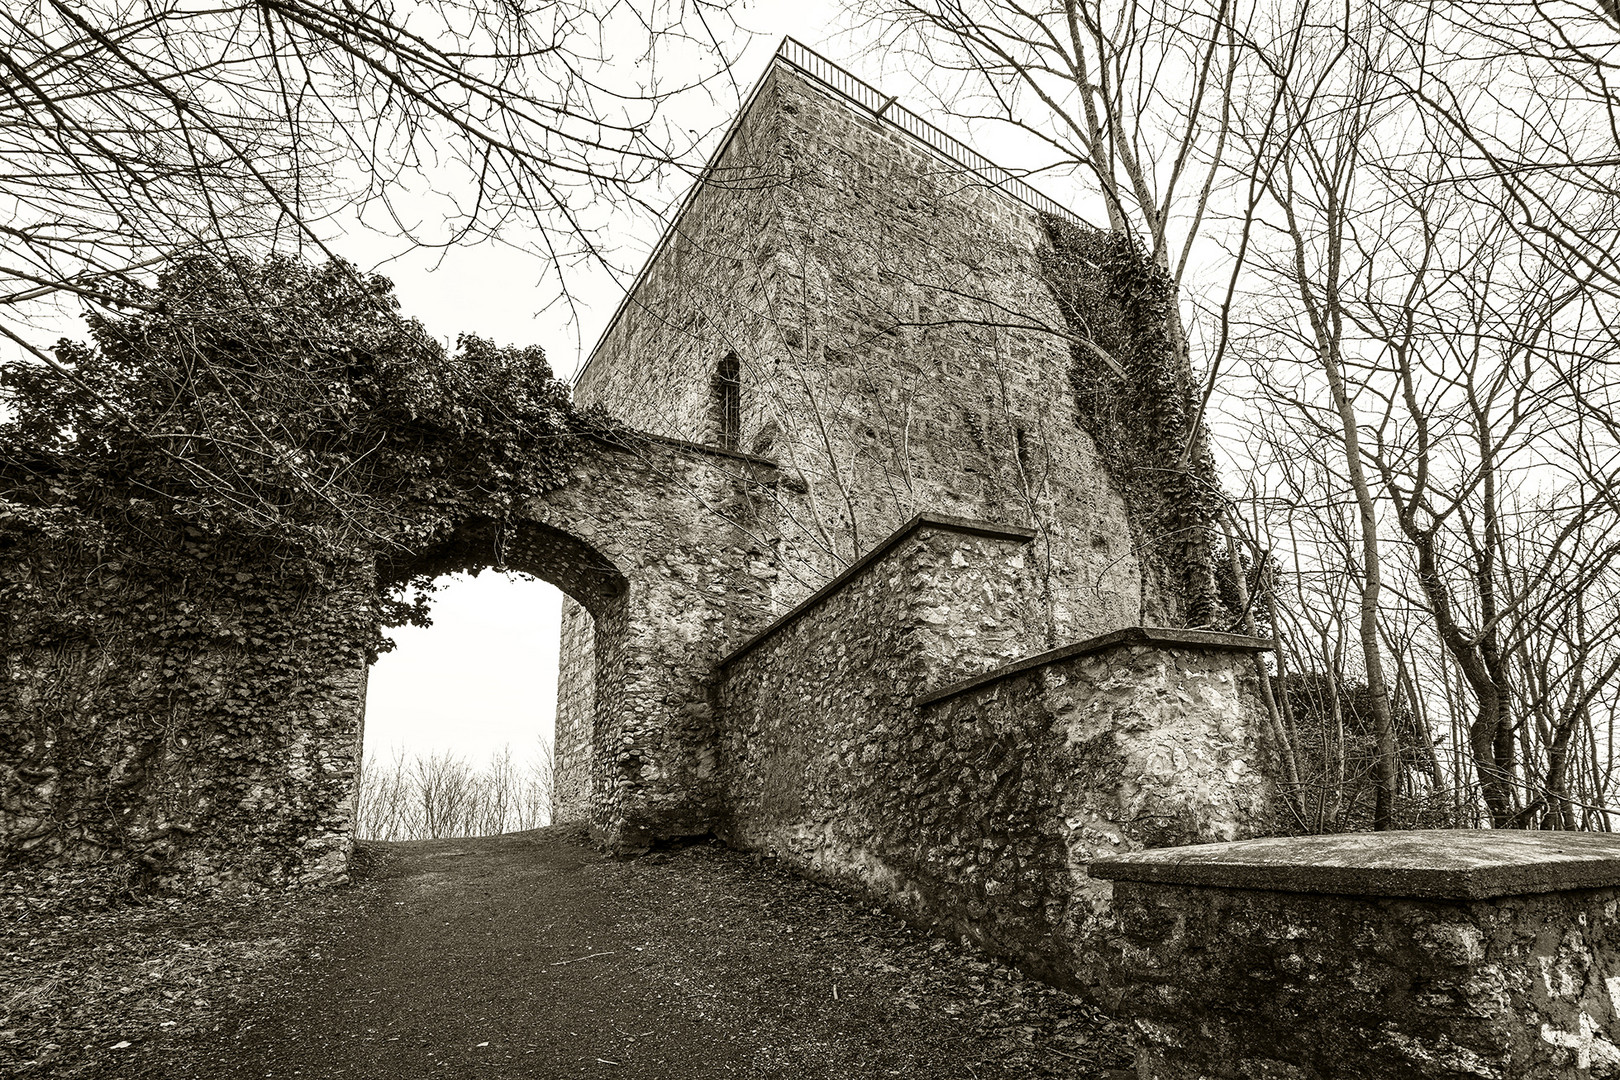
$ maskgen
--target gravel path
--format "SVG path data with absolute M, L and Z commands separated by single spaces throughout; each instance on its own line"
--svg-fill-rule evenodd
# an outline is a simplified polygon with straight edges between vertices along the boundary
M 214 1032 L 134 1047 L 115 1075 L 170 1080 L 186 1077 L 324 1080 L 597 1077 L 679 1080 L 720 1077 L 1114 1078 L 1129 1061 L 1119 1030 L 1072 998 L 803 879 L 712 844 L 625 862 L 606 859 L 558 829 L 497 838 L 371 846 L 371 880 L 314 910 L 295 965 L 263 974 L 249 992 L 249 1003 Z

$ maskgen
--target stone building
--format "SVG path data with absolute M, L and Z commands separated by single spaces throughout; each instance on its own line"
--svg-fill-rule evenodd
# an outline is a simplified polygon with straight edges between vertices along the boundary
M 884 892 L 1060 975 L 1078 970 L 1063 959 L 1107 898 L 1084 877 L 1083 862 L 1100 851 L 1250 835 L 1264 826 L 1268 802 L 1250 639 L 1214 633 L 1138 629 L 1182 624 L 1178 597 L 1139 562 L 1128 503 L 1076 414 L 1071 337 L 1048 275 L 1049 218 L 1073 216 L 792 40 L 779 51 L 580 372 L 575 398 L 658 438 L 704 446 L 739 472 L 771 470 L 742 516 L 717 506 L 714 526 L 745 531 L 767 603 L 750 633 L 732 637 L 702 686 L 671 687 L 699 735 L 682 774 L 702 800 L 650 827 L 649 840 L 710 831 L 826 876 Z M 609 791 L 661 782 L 634 738 L 604 742 L 592 616 L 578 602 L 565 600 L 557 724 L 558 820 L 590 818 Z
M 881 118 L 861 101 L 877 94 L 789 40 L 756 86 L 706 172 L 601 338 L 577 380 L 575 396 L 644 431 L 777 461 L 800 486 L 783 529 L 779 606 L 797 602 L 917 513 L 932 512 L 1026 525 L 1036 530 L 1041 632 L 1048 644 L 1143 621 L 1174 621 L 1162 597 L 1145 594 L 1121 500 L 1089 439 L 1076 433 L 1069 340 L 1040 261 L 1048 240 L 1036 192 L 1014 181 L 998 187 L 950 157 L 946 149 L 894 122 L 906 110 L 893 104 Z
M 1121 495 L 1075 418 L 1063 321 L 1039 265 L 1046 234 L 1039 211 L 1015 189 L 998 190 L 933 146 L 811 73 L 825 62 L 788 42 L 758 82 L 707 171 L 631 289 L 576 380 L 575 399 L 652 434 L 771 460 L 792 479 L 778 506 L 772 603 L 779 614 L 803 600 L 919 512 L 1031 527 L 1031 594 L 1017 650 L 1029 652 L 1130 625 L 1169 622 L 1163 601 L 1143 584 Z M 577 804 L 592 681 L 590 618 L 579 603 L 565 599 L 558 742 L 565 808 Z
M 1073 256 L 1096 231 L 864 84 L 790 40 L 776 56 L 581 372 L 574 393 L 621 423 L 572 429 L 567 479 L 512 504 L 471 511 L 389 573 L 374 552 L 335 585 L 252 603 L 183 574 L 160 599 L 200 631 L 180 652 L 148 648 L 149 582 L 123 580 L 118 561 L 56 562 L 45 532 L 31 563 L 0 549 L 0 592 L 44 612 L 32 631 L 0 636 L 0 860 L 123 861 L 150 877 L 199 885 L 331 883 L 350 865 L 367 652 L 338 631 L 369 620 L 382 582 L 471 566 L 499 566 L 548 580 L 565 592 L 555 811 L 620 853 L 708 834 L 860 891 L 1133 1018 L 1144 1080 L 1201 1076 L 1582 1078 L 1620 1075 L 1610 1018 L 1620 1012 L 1620 855 L 1612 838 L 1446 832 L 1252 840 L 1276 828 L 1256 639 L 1189 625 L 1221 605 L 1162 550 L 1198 543 L 1153 513 L 1185 492 L 1111 442 L 1085 368 L 1105 342 L 1143 332 L 1101 283 L 1107 268 Z M 273 667 L 268 718 L 247 709 L 252 682 Z M 1123 367 L 1109 392 L 1139 402 L 1148 395 Z M 1186 421 L 1155 408 L 1112 413 Z M 247 606 L 287 613 L 245 622 Z M 1144 501 L 1144 472 L 1162 489 Z

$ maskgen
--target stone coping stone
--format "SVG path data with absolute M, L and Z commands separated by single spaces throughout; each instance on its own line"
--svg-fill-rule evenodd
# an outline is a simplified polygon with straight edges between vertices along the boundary
M 1262 652 L 1272 648 L 1271 643 L 1259 638 L 1221 632 L 1159 627 L 1136 626 L 1124 628 L 1063 646 L 998 667 L 980 675 L 942 688 L 918 697 L 916 703 L 920 707 L 960 695 L 985 685 L 1064 660 L 1117 648 L 1144 645 L 1166 648 L 1189 648 L 1218 651 Z
M 793 623 L 826 600 L 862 571 L 885 556 L 907 538 L 925 528 L 967 535 L 979 535 L 1023 545 L 1033 540 L 1037 534 L 1033 529 L 942 514 L 920 514 L 915 516 L 807 598 L 774 621 L 757 634 L 720 660 L 718 667 L 723 669 Z
M 1087 866 L 1090 876 L 1110 880 L 1353 896 L 1466 900 L 1620 886 L 1620 835 L 1554 831 L 1481 830 L 1418 830 L 1260 839 L 1151 850 L 1096 859 Z

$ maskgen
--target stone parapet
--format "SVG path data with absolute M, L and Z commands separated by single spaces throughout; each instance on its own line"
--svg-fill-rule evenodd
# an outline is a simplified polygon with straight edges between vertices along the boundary
M 1163 649 L 1188 648 L 1220 652 L 1258 653 L 1270 650 L 1271 644 L 1259 638 L 1228 633 L 1176 628 L 1138 626 L 1125 628 L 1040 653 L 924 695 L 917 704 L 930 705 L 978 690 L 991 684 L 1064 661 L 1130 646 L 1156 646 Z
M 920 530 L 927 529 L 937 533 L 966 537 L 985 537 L 1010 544 L 1015 548 L 1022 548 L 1037 535 L 1034 531 L 1020 527 L 996 524 L 948 515 L 924 514 L 916 516 L 798 604 L 774 620 L 759 633 L 741 644 L 721 661 L 721 668 L 729 666 L 787 629 L 805 616 L 817 611 L 902 544 L 915 537 Z M 1023 566 L 1021 559 L 1014 569 L 1021 570 Z
M 1104 1002 L 1136 1025 L 1141 1080 L 1440 1080 L 1580 1080 L 1620 1076 L 1615 1026 L 1620 1010 L 1620 839 L 1608 835 L 1437 830 L 1258 840 L 1129 854 L 1092 861 L 1091 876 L 1113 881 L 1116 925 L 1101 986 Z
M 1017 814 L 1001 817 L 994 788 L 964 799 L 965 807 L 996 809 L 990 821 L 969 817 L 968 829 L 1034 833 L 1048 855 L 1047 874 L 1035 882 L 1016 875 L 1020 904 L 1039 910 L 1040 933 L 1008 936 L 1009 921 L 999 905 L 963 906 L 964 930 L 994 951 L 1013 954 L 1050 977 L 1093 990 L 1114 916 L 1111 883 L 1093 878 L 1086 867 L 1099 856 L 1160 847 L 1235 840 L 1264 834 L 1272 827 L 1273 783 L 1264 768 L 1261 713 L 1252 654 L 1263 644 L 1250 637 L 1134 626 L 1019 660 L 921 696 L 919 721 L 959 754 L 964 787 L 982 775 L 981 745 L 1012 737 L 1020 753 L 1000 766 L 1039 780 L 1036 792 L 1025 789 Z M 950 892 L 974 894 L 974 880 L 961 880 L 954 869 L 944 874 Z M 999 873 L 992 873 L 984 895 L 992 898 Z

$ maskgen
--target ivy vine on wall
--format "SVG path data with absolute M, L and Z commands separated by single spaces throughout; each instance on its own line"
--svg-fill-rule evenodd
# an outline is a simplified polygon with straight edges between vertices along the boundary
M 1123 491 L 1143 571 L 1156 581 L 1167 610 L 1149 615 L 1186 626 L 1225 628 L 1226 617 L 1215 575 L 1215 524 L 1223 502 L 1213 461 L 1202 430 L 1194 430 L 1195 403 L 1190 369 L 1171 338 L 1171 316 L 1177 297 L 1169 274 L 1155 264 L 1129 235 L 1082 228 L 1056 216 L 1043 215 L 1049 242 L 1043 268 L 1070 331 L 1073 362 L 1069 371 L 1082 426 L 1096 444 L 1106 467 Z
M 17 362 L 0 371 L 11 414 L 0 429 L 0 856 L 9 859 L 114 859 L 139 876 L 209 883 L 212 868 L 267 882 L 292 881 L 330 855 L 318 846 L 337 833 L 352 774 L 353 722 L 363 697 L 365 666 L 387 647 L 386 626 L 425 621 L 419 559 L 470 519 L 502 520 L 520 503 L 564 480 L 582 432 L 606 421 L 578 414 L 538 348 L 503 348 L 470 336 L 448 350 L 399 312 L 389 281 L 337 262 L 315 267 L 290 259 L 228 264 L 197 257 L 173 264 L 153 285 L 124 287 L 109 310 L 88 315 L 89 341 L 58 343 L 55 367 Z

